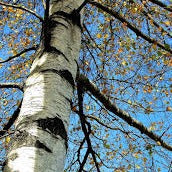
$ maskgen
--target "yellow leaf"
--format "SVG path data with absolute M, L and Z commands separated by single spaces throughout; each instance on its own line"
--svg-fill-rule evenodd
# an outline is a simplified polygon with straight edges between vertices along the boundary
M 13 50 L 12 50 L 14 55 L 17 55 L 17 51 L 15 49 Z
M 130 100 L 127 101 L 129 102 L 127 103 L 132 104 L 132 101 Z
M 19 9 L 17 11 L 18 14 L 22 15 L 24 12 L 23 10 Z
M 14 11 L 12 7 L 9 7 L 8 10 L 10 12 L 14 12 Z
M 172 107 L 168 106 L 167 108 L 166 106 L 166 111 L 172 111 Z
M 157 143 L 157 145 L 161 146 L 161 144 L 158 140 Z
M 123 52 L 123 48 L 119 48 L 118 51 L 118 53 L 122 53 Z
M 110 18 L 108 17 L 107 16 L 105 20 L 109 22 L 110 22 Z
M 165 21 L 164 23 L 168 26 L 170 26 L 170 21 Z
M 8 135 L 5 139 L 5 143 L 8 144 L 10 141 L 10 137 Z
M 88 105 L 86 105 L 86 111 L 89 111 L 90 110 L 90 106 Z
M 153 49 L 156 49 L 157 48 L 157 44 L 155 42 L 152 46 Z
M 146 163 L 147 159 L 148 158 L 143 158 L 144 163 Z
M 149 78 L 149 76 L 148 77 L 147 75 L 142 77 L 146 80 L 150 79 Z
M 104 38 L 108 38 L 108 36 L 110 35 L 106 34 L 105 33 Z
M 140 166 L 136 164 L 136 168 L 139 169 L 140 169 Z
M 97 38 L 101 38 L 102 36 L 99 32 L 97 35 Z
M 5 107 L 8 103 L 8 101 L 6 99 L 3 104 Z

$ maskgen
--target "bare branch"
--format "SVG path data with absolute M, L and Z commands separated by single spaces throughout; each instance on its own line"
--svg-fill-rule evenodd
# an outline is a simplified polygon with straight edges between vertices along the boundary
M 126 133 L 126 132 L 117 127 L 111 127 L 111 126 L 106 124 L 101 121 L 100 122 L 100 118 L 99 120 L 96 116 L 91 115 L 87 115 L 86 117 L 92 119 L 96 121 L 101 125 L 112 130 L 119 130 L 124 133 Z
M 172 37 L 168 31 L 167 31 L 154 20 L 152 16 L 145 11 L 141 12 L 151 21 L 152 20 L 154 25 L 158 28 L 161 29 L 162 33 L 165 32 L 168 36 L 172 38 Z
M 79 168 L 78 172 L 82 172 L 85 164 L 87 160 L 88 156 L 90 152 L 89 153 L 89 149 L 87 149 L 86 153 L 82 162 L 80 165 L 80 170 Z
M 85 136 L 86 142 L 87 140 L 88 150 L 85 156 L 86 157 L 88 157 L 88 154 L 91 153 L 92 157 L 96 167 L 97 171 L 98 172 L 100 172 L 99 165 L 98 165 L 96 157 L 95 152 L 92 147 L 91 141 L 89 135 L 91 132 L 91 127 L 90 123 L 87 122 L 84 115 L 83 110 L 83 87 L 79 81 L 77 84 L 78 103 L 79 105 L 79 110 L 78 114 L 80 118 L 81 124 L 82 129 Z M 83 165 L 85 164 L 86 160 L 86 158 L 83 163 L 84 163 Z M 88 127 L 88 132 L 87 130 L 86 123 Z
M 21 90 L 22 92 L 23 90 L 24 84 L 18 83 L 0 83 L 0 88 L 16 88 Z
M 171 151 L 172 151 L 172 146 L 170 145 L 169 145 L 162 140 L 160 136 L 157 135 L 151 131 L 140 122 L 138 121 L 132 117 L 125 111 L 117 107 L 117 105 L 113 103 L 104 95 L 100 91 L 88 78 L 83 75 L 80 75 L 77 79 L 81 84 L 82 82 L 82 86 L 101 102 L 105 107 L 105 108 L 119 117 L 129 124 L 129 125 L 134 127 L 136 128 L 142 133 L 146 135 L 156 142 L 159 143 L 160 143 L 161 146 Z
M 172 53 L 172 50 L 168 48 L 169 47 L 164 45 L 160 43 L 159 42 L 159 41 L 152 38 L 148 36 L 143 33 L 138 29 L 137 29 L 135 25 L 132 24 L 124 18 L 125 17 L 119 14 L 119 13 L 114 11 L 109 8 L 104 6 L 99 3 L 92 0 L 88 0 L 88 3 L 93 4 L 91 5 L 95 6 L 100 9 L 106 12 L 112 16 L 119 20 L 123 23 L 126 23 L 128 28 L 132 30 L 134 32 L 135 32 L 136 35 L 141 37 L 150 43 L 158 44 L 156 45 L 163 49 L 171 53 Z
M 27 49 L 25 49 L 19 53 L 13 56 L 11 56 L 7 59 L 3 61 L 0 61 L 0 64 L 7 62 L 25 53 L 32 50 L 36 50 L 37 48 L 37 46 L 32 47 Z
M 0 6 L 1 5 L 14 8 L 23 10 L 27 12 L 28 12 L 36 17 L 42 22 L 43 22 L 43 18 L 40 16 L 35 12 L 34 11 L 27 8 L 23 6 L 19 5 L 8 4 L 3 2 L 0 2 Z
M 160 25 L 155 21 L 151 15 L 152 14 L 150 14 L 144 10 L 141 12 L 150 20 L 148 21 L 153 21 L 153 23 L 157 28 L 161 30 L 162 34 L 164 31 L 168 36 L 172 38 L 172 35 L 169 35 L 171 34 Z M 147 8 L 149 7 L 145 4 L 142 5 L 146 8 Z
M 169 7 L 160 1 L 158 0 L 148 0 L 155 4 L 160 6 L 161 7 L 162 7 L 167 10 L 171 12 L 172 12 L 172 8 L 170 7 Z

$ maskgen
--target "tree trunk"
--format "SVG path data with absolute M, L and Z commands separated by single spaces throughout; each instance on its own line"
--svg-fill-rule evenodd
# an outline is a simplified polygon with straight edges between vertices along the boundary
M 81 38 L 80 18 L 76 10 L 83 2 L 83 0 L 51 0 L 50 4 L 47 3 L 50 9 L 46 11 L 45 21 L 43 25 L 43 31 L 41 44 L 39 49 L 36 54 L 36 58 L 32 66 L 30 75 L 26 82 L 23 101 L 19 116 L 15 124 L 16 130 L 8 152 L 6 164 L 4 168 L 4 172 L 63 172 L 65 157 L 67 150 L 67 132 L 69 123 L 70 105 L 73 95 L 74 85 L 77 69 L 77 61 L 79 54 Z

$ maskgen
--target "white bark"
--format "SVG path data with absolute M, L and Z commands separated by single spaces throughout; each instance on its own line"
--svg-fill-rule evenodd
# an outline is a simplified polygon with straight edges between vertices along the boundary
M 77 69 L 76 61 L 78 60 L 81 38 L 81 31 L 79 26 L 72 19 L 58 13 L 59 10 L 69 14 L 75 9 L 76 9 L 82 4 L 83 0 L 59 0 L 61 1 L 52 0 L 50 7 L 51 22 L 54 25 L 49 24 L 48 36 L 49 48 L 44 51 L 40 51 L 33 64 L 31 69 L 31 73 L 26 82 L 23 101 L 20 113 L 16 123 L 16 132 L 9 151 L 8 156 L 4 170 L 6 172 L 62 172 L 64 167 L 64 162 L 67 149 L 67 132 L 69 123 L 70 105 L 70 101 L 73 95 L 73 79 L 75 80 Z

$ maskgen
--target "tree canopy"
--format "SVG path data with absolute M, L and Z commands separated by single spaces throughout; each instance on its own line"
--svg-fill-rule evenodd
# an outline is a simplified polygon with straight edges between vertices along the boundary
M 70 124 L 68 136 L 68 151 L 66 160 L 65 171 L 104 171 L 108 172 L 139 171 L 170 171 L 172 168 L 172 158 L 170 154 L 172 150 L 172 141 L 171 137 L 172 127 L 171 119 L 172 107 L 171 95 L 172 91 L 172 60 L 171 56 L 172 36 L 171 18 L 172 6 L 169 0 L 87 0 L 75 11 L 82 11 L 82 23 L 81 27 L 82 33 L 82 43 L 79 60 L 77 63 L 79 68 L 75 84 L 75 95 L 71 104 L 71 109 Z M 45 13 L 46 9 L 46 1 L 32 0 L 2 0 L 0 3 L 0 100 L 0 140 L 1 154 L 0 164 L 3 169 L 5 159 L 6 151 L 10 145 L 10 139 L 13 139 L 13 134 L 15 130 L 14 124 L 20 110 L 24 89 L 25 81 L 29 75 L 31 65 L 35 57 L 41 38 L 42 26 L 46 17 Z

